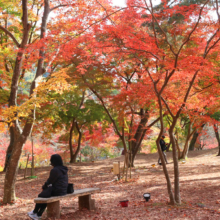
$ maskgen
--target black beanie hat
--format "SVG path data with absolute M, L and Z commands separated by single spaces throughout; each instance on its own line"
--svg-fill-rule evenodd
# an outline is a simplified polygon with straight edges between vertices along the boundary
M 63 166 L 63 162 L 61 156 L 59 154 L 55 154 L 53 155 L 52 155 L 50 159 L 51 165 L 55 166 L 53 167 L 58 166 Z

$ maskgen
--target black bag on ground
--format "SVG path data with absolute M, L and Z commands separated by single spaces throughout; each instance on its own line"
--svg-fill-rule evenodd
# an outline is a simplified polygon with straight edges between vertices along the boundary
M 70 194 L 74 192 L 74 184 L 68 183 L 67 192 L 67 194 Z

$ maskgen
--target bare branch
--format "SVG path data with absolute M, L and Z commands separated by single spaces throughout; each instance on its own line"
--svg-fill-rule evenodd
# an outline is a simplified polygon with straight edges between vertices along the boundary
M 200 11 L 198 19 L 195 26 L 194 27 L 190 33 L 187 38 L 180 47 L 178 52 L 177 55 L 177 57 L 180 53 L 184 45 L 189 41 L 191 36 L 196 29 L 198 25 L 201 18 L 201 15 L 203 10 L 205 6 L 209 1 L 210 0 L 207 0 L 201 8 Z M 175 66 L 176 68 L 177 64 L 177 59 L 176 59 L 174 67 Z
M 107 17 L 109 15 L 105 7 L 97 0 L 96 0 L 101 7 L 106 11 Z M 110 16 L 109 19 L 115 26 L 115 23 L 111 18 Z
M 181 112 L 184 107 L 187 100 L 193 84 L 199 71 L 200 70 L 197 70 L 194 75 L 191 81 L 190 82 L 190 83 L 185 96 L 183 102 L 183 103 L 178 111 L 176 115 L 176 118 L 178 118 Z
M 32 44 L 36 42 L 36 40 L 40 38 L 39 36 L 35 38 L 32 42 Z
M 151 127 L 160 120 L 160 117 L 157 118 L 157 119 L 147 126 L 148 127 L 144 129 L 141 136 L 137 142 L 138 144 L 139 142 L 138 146 L 139 144 L 138 149 L 140 147 L 140 143 L 141 143 L 148 129 Z M 165 113 L 161 116 L 163 117 L 167 114 Z
M 151 127 L 160 120 L 160 117 L 157 118 L 157 119 L 147 126 L 147 130 L 148 129 Z M 163 117 L 168 114 L 164 113 L 163 116 Z
M 172 117 L 173 119 L 174 117 L 173 113 L 172 113 L 170 108 L 168 104 L 165 99 L 161 96 L 161 98 L 165 105 L 169 113 Z
M 151 80 L 154 84 L 158 82 L 155 82 L 150 72 L 149 72 L 148 68 L 145 68 L 145 69 L 148 73 L 149 76 Z M 136 56 L 135 56 L 140 62 L 141 63 L 144 65 L 143 61 L 141 60 Z
M 200 89 L 196 88 L 195 88 L 197 91 L 193 93 L 190 97 L 194 96 L 196 94 L 201 93 L 206 89 L 214 85 L 213 84 L 212 82 L 211 84 L 205 87 Z
M 83 93 L 80 105 L 79 104 L 79 108 L 80 110 L 84 102 L 85 96 L 85 91 L 83 91 Z
M 207 44 L 205 50 L 203 58 L 204 57 L 205 58 L 207 53 L 208 47 L 209 45 L 212 40 L 213 38 L 214 40 L 214 38 L 217 34 L 220 29 L 218 27 L 218 30 L 211 36 L 207 42 Z
M 127 7 L 123 8 L 122 8 L 116 11 L 111 13 L 112 14 L 109 14 L 103 18 L 95 22 L 90 25 L 85 29 L 76 36 L 78 36 L 85 32 L 86 31 L 91 27 L 101 22 L 112 15 L 117 13 L 118 12 L 123 10 L 127 8 Z
M 128 47 L 124 47 L 131 50 L 139 51 L 143 52 L 148 53 L 150 54 L 158 60 L 159 60 L 159 58 L 151 52 L 145 50 L 137 49 Z
M 66 4 L 62 5 L 59 5 L 54 7 L 49 10 L 52 11 L 58 8 L 62 7 L 66 7 L 68 5 Z
M 2 26 L 0 24 L 0 29 L 4 31 L 7 35 L 9 35 L 19 49 L 20 45 L 12 33 Z
M 106 108 L 106 103 L 105 105 L 104 101 L 100 95 L 87 83 L 83 75 L 82 74 L 82 78 L 85 83 L 88 87 L 96 96 L 100 101 L 102 104 L 102 105 L 110 119 L 113 124 L 115 130 L 118 135 L 121 139 L 123 138 L 118 129 L 117 125 L 115 121 L 111 115 L 107 107 Z
M 154 21 L 152 18 L 152 25 L 155 39 L 155 42 L 158 48 L 159 48 L 159 44 L 158 44 L 156 31 L 155 28 Z M 150 1 L 152 12 L 153 13 L 154 13 L 153 10 L 152 1 Z M 145 5 L 148 7 L 146 0 L 143 1 L 145 1 Z M 152 15 L 151 14 L 151 16 L 152 16 Z
M 148 6 L 146 5 L 147 6 L 147 10 L 149 11 L 152 16 L 152 17 L 155 21 L 157 24 L 159 28 L 163 34 L 168 45 L 169 45 L 170 49 L 175 56 L 177 55 L 174 51 L 172 46 L 168 40 L 168 38 L 165 32 L 162 28 L 154 15 L 153 10 L 150 10 Z M 150 3 L 152 7 L 152 0 L 150 0 Z
M 217 41 L 216 39 L 216 43 L 215 41 L 211 47 L 210 45 L 210 48 L 208 50 L 204 55 L 205 55 L 204 58 L 206 58 L 206 57 L 212 48 L 214 48 L 216 45 L 220 40 L 220 39 L 219 37 Z

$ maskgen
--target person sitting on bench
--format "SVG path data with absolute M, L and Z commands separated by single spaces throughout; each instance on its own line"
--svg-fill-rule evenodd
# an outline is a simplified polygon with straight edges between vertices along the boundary
M 42 187 L 43 191 L 38 195 L 38 197 L 47 198 L 54 196 L 62 196 L 67 194 L 68 180 L 68 176 L 67 171 L 68 173 L 68 168 L 64 166 L 63 167 L 63 162 L 61 156 L 57 154 L 55 154 L 51 156 L 50 161 L 53 168 L 50 172 L 50 176 Z M 29 217 L 34 220 L 42 219 L 41 218 L 41 217 L 43 213 L 47 206 L 47 204 L 41 203 L 37 204 L 36 203 L 34 210 L 30 212 L 28 212 Z

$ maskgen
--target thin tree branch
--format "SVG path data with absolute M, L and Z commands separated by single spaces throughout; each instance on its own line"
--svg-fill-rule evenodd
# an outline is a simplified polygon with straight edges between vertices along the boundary
M 7 35 L 9 35 L 19 49 L 20 45 L 12 33 L 2 26 L 0 24 L 0 29 L 4 31 Z
M 122 136 L 119 131 L 115 121 L 111 115 L 104 102 L 101 96 L 87 83 L 83 75 L 82 74 L 82 78 L 83 80 L 89 88 L 96 96 L 100 101 L 106 112 L 113 124 L 116 132 L 121 139 L 122 139 Z
M 213 38 L 215 37 L 220 29 L 218 27 L 218 29 L 210 38 L 207 42 L 207 43 L 205 50 L 203 58 L 204 56 L 205 58 L 207 51 L 208 47 Z
M 109 15 L 105 7 L 97 0 L 96 1 L 105 11 L 108 17 L 108 15 Z M 109 19 L 115 26 L 115 23 L 111 18 L 110 16 Z
M 178 118 L 183 108 L 184 107 L 187 100 L 193 84 L 199 71 L 200 70 L 197 70 L 194 75 L 187 90 L 186 95 L 185 95 L 183 103 L 178 111 L 176 115 L 176 118 Z
M 168 104 L 165 99 L 161 96 L 161 98 L 165 105 L 168 111 L 172 118 L 174 117 L 173 113 L 172 113 L 170 108 Z
M 147 130 L 148 129 L 158 122 L 160 119 L 160 117 L 157 118 L 157 119 L 147 126 Z M 163 117 L 168 114 L 166 112 L 165 114 L 164 112 Z
M 199 91 L 194 92 L 190 97 L 194 96 L 194 95 L 202 92 L 206 89 L 214 85 L 213 84 L 212 82 L 211 84 L 201 89 L 196 89 Z
M 80 105 L 79 104 L 79 108 L 80 110 L 84 102 L 85 96 L 85 91 L 83 91 L 83 93 Z
M 151 52 L 144 50 L 138 49 L 127 47 L 124 48 L 137 51 L 139 51 L 151 54 L 152 56 L 158 60 L 159 60 L 159 58 Z
M 165 32 L 161 27 L 159 23 L 154 15 L 153 10 L 150 10 L 148 6 L 149 5 L 146 5 L 147 9 L 150 13 L 157 24 L 159 28 L 163 34 L 168 45 L 169 45 L 170 49 L 175 56 L 177 55 L 174 51 L 172 46 L 168 40 L 168 38 Z M 152 7 L 152 0 L 150 0 L 150 3 Z
M 198 19 L 195 26 L 194 27 L 190 33 L 187 38 L 180 47 L 178 51 L 177 56 L 178 58 L 178 56 L 180 53 L 184 45 L 189 41 L 191 36 L 196 29 L 198 25 L 201 18 L 201 15 L 203 10 L 205 6 L 209 1 L 210 0 L 207 0 L 201 8 L 200 11 Z M 175 63 L 175 67 L 177 67 L 177 59 L 176 59 Z
M 159 45 L 157 40 L 157 36 L 154 23 L 153 19 L 152 20 L 152 25 L 154 33 L 155 41 L 156 44 L 159 49 Z M 153 13 L 154 13 L 153 9 L 152 2 L 150 1 L 152 12 Z M 146 0 L 143 1 L 145 1 L 145 4 L 148 8 Z M 152 18 L 154 17 L 152 16 L 151 14 Z
M 208 53 L 209 53 L 211 49 L 215 47 L 215 46 L 220 40 L 220 38 L 217 38 L 219 39 L 215 42 L 213 44 L 208 50 L 205 55 L 204 57 L 205 59 Z
M 66 4 L 62 5 L 59 5 L 54 7 L 49 10 L 52 11 L 58 8 L 62 7 L 66 7 L 68 5 Z

